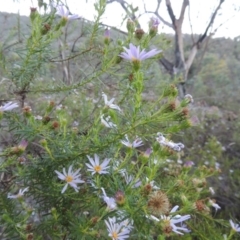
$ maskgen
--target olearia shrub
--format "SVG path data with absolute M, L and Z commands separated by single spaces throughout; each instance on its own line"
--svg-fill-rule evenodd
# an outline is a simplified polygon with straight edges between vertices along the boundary
M 0 199 L 0 230 L 2 239 L 150 239 L 186 239 L 233 239 L 240 230 L 236 222 L 213 218 L 221 208 L 211 195 L 213 189 L 209 190 L 207 179 L 218 174 L 218 169 L 199 166 L 192 161 L 184 161 L 184 129 L 191 127 L 191 120 L 188 107 L 194 99 L 188 94 L 184 99 L 178 100 L 178 90 L 174 83 L 166 84 L 161 93 L 154 101 L 147 101 L 143 99 L 149 66 L 156 63 L 162 56 L 161 50 L 151 46 L 151 41 L 157 34 L 158 20 L 152 19 L 149 34 L 144 34 L 140 37 L 134 37 L 135 26 L 133 21 L 128 20 L 128 35 L 119 40 L 110 39 L 110 32 L 105 33 L 102 45 L 96 44 L 101 33 L 100 19 L 106 7 L 106 2 L 101 0 L 94 5 L 97 13 L 96 20 L 89 28 L 89 37 L 79 54 L 69 55 L 67 62 L 73 57 L 76 65 L 78 58 L 97 58 L 101 60 L 87 75 L 81 74 L 78 81 L 69 82 L 47 83 L 40 87 L 38 80 L 43 68 L 48 66 L 49 55 L 54 54 L 53 42 L 58 40 L 67 25 L 80 17 L 76 15 L 71 15 L 64 5 L 54 5 L 55 11 L 41 15 L 36 9 L 31 9 L 31 34 L 26 41 L 21 56 L 18 60 L 18 69 L 12 68 L 7 63 L 4 67 L 4 72 L 11 82 L 11 91 L 8 95 L 17 99 L 2 104 L 0 111 L 1 122 L 0 185 L 1 192 Z M 117 88 L 110 89 L 104 80 L 109 75 Z M 174 135 L 182 135 L 182 142 L 174 142 Z M 85 86 L 92 86 L 94 91 L 87 92 Z M 44 96 L 50 96 L 51 100 L 49 103 Z M 40 93 L 43 100 L 37 101 Z

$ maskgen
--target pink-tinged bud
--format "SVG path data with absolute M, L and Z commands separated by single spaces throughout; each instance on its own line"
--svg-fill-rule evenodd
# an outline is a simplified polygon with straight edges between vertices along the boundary
M 144 157 L 149 158 L 152 152 L 152 149 L 150 148 L 148 148 L 143 154 Z
M 190 168 L 194 165 L 195 165 L 193 161 L 187 161 L 184 163 L 184 167 L 189 168 Z
M 25 140 L 21 140 L 20 145 L 19 143 L 18 147 L 20 150 L 20 151 L 24 152 L 28 145 L 28 142 Z
M 107 45 L 109 45 L 110 41 L 110 30 L 107 28 L 106 27 L 104 34 L 104 43 Z
M 119 190 L 119 191 L 116 192 L 115 196 L 115 200 L 118 205 L 124 205 L 125 201 L 125 196 L 123 192 Z
M 152 17 L 150 20 L 149 25 L 149 32 L 150 38 L 151 36 L 153 39 L 154 35 L 155 37 L 158 31 L 158 26 L 160 23 L 160 21 L 156 18 Z
M 28 142 L 25 140 L 21 140 L 21 141 L 18 146 L 17 146 L 10 148 L 10 155 L 15 155 L 20 156 L 25 150 L 28 145 Z

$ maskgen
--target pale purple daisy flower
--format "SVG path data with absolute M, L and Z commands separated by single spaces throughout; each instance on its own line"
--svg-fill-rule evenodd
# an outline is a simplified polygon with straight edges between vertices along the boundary
M 187 94 L 184 96 L 184 100 L 185 98 L 189 103 L 193 103 L 194 101 L 193 97 L 191 96 L 193 95 Z
M 159 190 L 160 188 L 159 187 L 155 185 L 155 181 L 154 180 L 150 181 L 149 180 L 146 176 L 146 180 L 147 184 L 151 184 L 149 185 L 153 188 L 151 189 Z
M 88 168 L 87 171 L 93 172 L 92 173 L 93 176 L 96 173 L 101 174 L 105 174 L 109 173 L 109 172 L 105 170 L 109 168 L 109 166 L 108 165 L 110 161 L 111 160 L 106 158 L 100 165 L 99 160 L 99 156 L 96 154 L 94 154 L 94 160 L 90 157 L 87 155 L 88 158 L 91 164 L 87 163 L 86 164 Z
M 149 158 L 151 154 L 153 151 L 151 148 L 147 148 L 145 152 L 143 154 L 144 157 Z
M 216 211 L 220 209 L 222 208 L 213 200 L 209 199 L 209 204 L 216 209 L 214 210 Z
M 15 199 L 22 198 L 25 192 L 28 191 L 29 187 L 25 187 L 27 188 L 22 189 L 24 190 L 20 189 L 18 193 L 19 194 L 13 195 L 8 194 L 8 198 L 13 199 Z
M 235 224 L 231 219 L 229 220 L 232 230 L 236 232 L 240 232 L 240 228 L 239 224 Z
M 117 206 L 116 202 L 114 198 L 110 197 L 107 196 L 105 191 L 104 188 L 101 188 L 101 189 L 103 193 L 103 199 L 107 205 L 107 209 L 111 211 L 116 209 L 117 207 Z
M 179 152 L 180 151 L 184 148 L 184 144 L 180 143 L 175 143 L 170 140 L 166 139 L 161 133 L 156 134 L 159 136 L 155 139 L 160 143 L 160 145 L 171 148 L 172 149 Z
M 133 179 L 135 178 L 131 175 L 129 175 L 125 170 L 124 172 L 123 170 L 122 175 L 125 179 L 125 180 L 128 185 L 131 184 L 132 184 L 132 188 L 136 188 L 140 186 L 142 183 L 140 179 L 139 178 L 137 179 Z
M 108 218 L 108 220 L 105 220 L 105 223 L 107 227 L 108 232 L 108 236 L 112 238 L 112 240 L 122 240 L 127 239 L 129 238 L 129 234 L 130 232 L 129 227 L 125 227 L 124 223 L 123 222 L 119 222 L 119 224 L 114 216 L 113 218 Z
M 56 7 L 57 12 L 55 13 L 63 18 L 67 19 L 68 20 L 72 20 L 80 18 L 80 16 L 76 14 L 71 15 L 69 14 L 69 10 L 63 5 L 58 5 L 60 6 L 56 6 Z
M 122 110 L 119 108 L 120 107 L 114 104 L 113 103 L 115 99 L 116 98 L 112 98 L 112 99 L 108 101 L 107 95 L 103 92 L 102 91 L 102 96 L 104 100 L 105 106 L 107 106 L 109 108 L 114 109 L 120 111 Z
M 161 52 L 161 50 L 157 50 L 155 49 L 151 50 L 148 52 L 144 51 L 146 50 L 144 48 L 141 52 L 139 46 L 135 47 L 131 42 L 129 45 L 129 49 L 125 47 L 124 48 L 125 52 L 122 52 L 119 56 L 127 60 L 129 60 L 133 62 L 137 61 L 139 62 L 152 57 L 156 55 Z
M 194 162 L 192 161 L 187 161 L 184 163 L 184 167 L 186 167 L 191 168 L 194 164 Z
M 143 143 L 141 139 L 142 138 L 137 137 L 133 142 L 130 142 L 127 135 L 125 135 L 125 139 L 127 140 L 121 140 L 121 143 L 130 148 L 135 148 L 139 147 L 143 145 Z
M 110 119 L 112 117 L 108 116 L 104 119 L 104 115 L 101 115 L 100 120 L 101 118 L 101 122 L 105 127 L 110 128 L 116 128 L 117 126 L 117 125 L 111 122 Z
M 107 27 L 104 32 L 104 37 L 108 39 L 110 38 L 110 31 Z
M 9 102 L 7 103 L 2 106 L 0 106 L 0 112 L 8 111 L 12 111 L 11 110 L 18 107 L 18 104 L 17 103 Z
M 84 181 L 80 179 L 81 174 L 78 174 L 81 169 L 76 170 L 78 171 L 73 172 L 72 169 L 73 166 L 71 164 L 68 170 L 68 172 L 67 174 L 65 168 L 63 168 L 63 174 L 55 170 L 55 173 L 57 173 L 59 179 L 60 179 L 67 182 L 66 183 L 64 187 L 61 192 L 62 193 L 64 193 L 69 185 L 74 188 L 75 191 L 78 192 L 79 188 L 77 185 L 77 183 L 84 183 Z
M 149 24 L 150 29 L 152 27 L 157 28 L 159 26 L 160 22 L 160 20 L 159 19 L 155 17 L 151 17 Z
M 133 220 L 127 219 L 126 219 L 121 222 L 124 227 L 131 231 L 134 227 L 133 224 L 134 223 Z
M 216 194 L 215 193 L 215 192 L 213 188 L 214 187 L 209 187 L 209 190 L 212 195 Z
M 28 141 L 27 141 L 23 139 L 22 139 L 18 146 L 18 149 L 22 151 L 26 151 L 24 150 L 26 149 L 28 145 Z
M 171 213 L 167 216 L 165 215 L 161 215 L 160 218 L 158 218 L 152 215 L 151 214 L 149 218 L 148 216 L 146 217 L 154 220 L 158 222 L 161 221 L 163 221 L 166 225 L 166 226 L 168 229 L 171 228 L 172 231 L 178 234 L 183 235 L 183 233 L 182 232 L 189 233 L 187 232 L 191 232 L 190 231 L 183 222 L 191 218 L 191 216 L 190 215 L 186 215 L 182 216 L 178 214 L 174 216 L 171 216 L 172 213 L 176 212 L 176 211 L 179 207 L 180 206 L 176 206 L 169 212 Z M 177 224 L 180 224 L 180 226 L 175 225 Z M 168 225 L 169 227 L 167 227 Z M 181 232 L 179 231 L 183 231 Z

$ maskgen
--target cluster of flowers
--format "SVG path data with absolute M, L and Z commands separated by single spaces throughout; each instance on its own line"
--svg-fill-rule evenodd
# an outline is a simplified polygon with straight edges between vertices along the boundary
M 120 240 L 129 238 L 130 233 L 134 226 L 133 220 L 124 218 L 125 213 L 118 209 L 116 199 L 107 195 L 104 188 L 101 188 L 103 194 L 101 197 L 107 206 L 107 210 L 111 211 L 115 210 L 116 216 L 108 218 L 105 222 L 108 233 L 108 236 L 115 240 Z M 183 215 L 175 214 L 179 207 L 180 206 L 176 206 L 167 214 L 160 214 L 159 218 L 153 215 L 146 215 L 146 218 L 155 222 L 161 222 L 163 226 L 163 230 L 165 233 L 169 233 L 173 232 L 180 235 L 190 232 L 184 222 L 190 219 L 190 215 Z M 139 46 L 136 46 L 130 43 L 129 48 L 123 47 L 124 51 L 119 56 L 126 60 L 131 61 L 136 70 L 138 70 L 142 61 L 155 56 L 161 52 L 161 50 L 153 49 L 147 52 L 145 49 L 141 50 Z M 62 172 L 55 170 L 57 177 L 65 183 L 60 193 L 64 194 L 69 186 L 73 188 L 77 193 L 81 187 L 77 185 L 85 183 L 80 174 L 81 169 L 73 170 L 73 165 L 70 165 L 68 169 L 63 168 Z M 98 155 L 94 153 L 94 158 L 87 155 L 89 162 L 86 163 L 87 171 L 91 173 L 91 175 L 100 174 L 109 174 L 111 159 L 106 157 L 101 163 Z M 156 139 L 161 146 L 166 147 L 178 152 L 182 151 L 185 146 L 181 143 L 175 143 L 165 138 L 162 133 L 158 133 Z M 56 14 L 60 16 L 65 20 L 72 20 L 80 18 L 80 16 L 75 14 L 73 15 L 69 14 L 69 10 L 63 5 L 56 5 Z M 120 173 L 124 178 L 127 184 L 132 184 L 133 189 L 139 187 L 143 182 L 139 179 L 136 180 L 132 175 L 129 175 L 126 169 L 121 169 Z M 125 139 L 120 142 L 128 148 L 137 148 L 143 145 L 143 140 L 138 136 L 131 142 L 126 134 Z M 108 101 L 108 97 L 105 93 L 101 93 L 104 100 L 105 107 L 115 110 L 121 113 L 123 113 L 119 106 L 113 103 L 115 99 L 113 98 Z M 118 126 L 112 122 L 110 116 L 105 117 L 103 113 L 100 117 L 101 122 L 105 127 L 114 129 Z M 5 111 L 9 111 L 19 106 L 18 104 L 10 102 L 0 107 L 0 115 Z M 13 199 L 21 199 L 29 189 L 27 186 L 26 188 L 22 189 L 15 195 L 8 194 L 8 198 Z M 150 28 L 154 31 L 156 30 L 159 24 L 159 19 L 152 18 L 150 22 Z M 230 224 L 233 230 L 240 233 L 240 227 L 231 220 L 230 219 Z M 17 147 L 23 152 L 27 145 L 27 142 L 23 142 Z M 216 210 L 221 209 L 219 205 L 212 201 L 211 204 Z M 149 183 L 153 189 L 160 189 L 154 185 L 154 180 Z M 186 95 L 186 99 L 190 102 L 193 102 L 191 95 Z M 117 194 L 121 196 L 121 191 Z M 150 154 L 149 151 L 145 154 Z
M 178 205 L 170 211 L 170 215 L 160 215 L 160 219 L 152 215 L 146 217 L 157 222 L 162 221 L 165 227 L 178 234 L 184 234 L 181 232 L 190 232 L 182 222 L 190 219 L 190 215 L 183 215 L 185 216 L 178 215 L 172 216 L 178 208 Z M 133 227 L 133 221 L 128 219 L 123 220 L 119 217 L 108 218 L 105 222 L 109 235 L 113 239 L 123 239 L 128 238 L 130 232 Z M 70 185 L 77 193 L 79 190 L 78 184 L 86 182 L 81 178 L 80 170 L 82 169 L 73 170 L 73 165 L 70 165 L 67 171 L 64 167 L 62 173 L 56 170 L 55 171 L 59 179 L 65 182 L 65 184 L 61 191 L 62 195 L 67 189 Z M 97 174 L 109 174 L 109 171 L 111 159 L 107 158 L 100 162 L 99 156 L 96 154 L 94 154 L 94 158 L 87 156 L 89 161 L 90 162 L 86 163 L 87 169 L 92 175 Z M 180 151 L 185 146 L 181 143 L 173 143 L 172 141 L 168 140 L 159 132 L 156 139 L 159 144 L 163 146 L 168 147 L 176 151 Z M 136 180 L 132 175 L 129 175 L 126 169 L 122 169 L 118 172 L 124 177 L 126 184 L 132 184 L 133 188 L 139 187 L 143 182 L 139 179 Z M 116 198 L 108 197 L 106 193 L 104 188 L 101 189 L 103 193 L 102 198 L 106 204 L 109 211 L 116 210 L 117 208 Z M 120 142 L 128 148 L 137 148 L 143 145 L 141 138 L 137 137 L 131 142 L 126 134 L 125 139 Z M 102 92 L 102 96 L 104 100 L 105 107 L 113 109 L 118 111 L 121 113 L 122 111 L 119 106 L 113 103 L 115 99 L 113 97 L 109 102 L 106 94 Z M 28 191 L 28 187 L 22 189 L 15 195 L 8 194 L 8 198 L 14 199 L 23 197 L 24 193 Z M 1 111 L 6 111 L 11 110 L 17 107 L 18 105 L 10 102 L 1 107 L 0 106 Z M 101 115 L 101 122 L 107 127 L 116 127 L 116 125 L 111 122 L 107 121 L 110 117 L 108 116 L 105 121 Z M 149 183 L 153 189 L 160 189 L 156 186 L 155 186 L 153 180 Z M 212 206 L 216 208 L 216 210 L 220 208 L 217 204 L 213 202 Z M 146 154 L 150 155 L 151 151 L 146 151 Z M 24 150 L 27 145 L 24 140 Z M 113 168 L 118 170 L 118 165 Z M 177 226 L 178 223 L 181 223 L 181 226 Z M 21 142 L 18 147 L 23 145 Z M 118 215 L 122 216 L 125 214 L 120 214 Z M 117 211 L 117 215 L 118 213 L 121 211 Z

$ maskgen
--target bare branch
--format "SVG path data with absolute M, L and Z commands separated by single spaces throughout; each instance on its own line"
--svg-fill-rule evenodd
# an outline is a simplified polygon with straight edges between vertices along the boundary
M 189 2 L 188 15 L 188 20 L 190 25 L 191 33 L 191 38 L 194 45 L 195 42 L 194 35 L 193 34 L 193 30 L 192 23 L 190 15 L 190 4 Z
M 117 0 L 109 0 L 105 3 L 107 4 L 115 2 Z
M 221 6 L 221 4 L 226 0 L 220 0 L 218 5 L 213 14 L 208 25 L 207 26 L 205 31 L 203 35 L 200 36 L 198 40 L 193 46 L 187 60 L 185 65 L 186 73 L 187 74 L 192 64 L 198 50 L 201 46 L 201 44 L 207 37 L 208 32 L 211 27 L 213 24 L 216 17 L 217 13 Z
M 178 18 L 179 24 L 183 25 L 182 24 L 184 19 L 184 16 L 186 8 L 189 4 L 189 0 L 183 0 L 181 11 L 179 19 Z
M 166 70 L 170 75 L 173 75 L 174 69 L 173 71 L 174 66 L 172 62 L 171 64 L 170 60 L 169 62 L 164 56 L 159 60 Z
M 175 16 L 173 12 L 173 11 L 170 0 L 165 0 L 168 12 L 169 15 L 171 19 L 173 25 L 175 26 L 176 17 Z
M 167 26 L 173 29 L 174 28 L 173 24 L 170 23 L 161 17 L 158 12 L 153 12 L 160 20 L 162 22 Z
M 210 28 L 213 24 L 218 11 L 220 8 L 222 4 L 225 0 L 220 0 L 218 5 L 213 14 L 207 27 L 206 28 L 206 29 L 203 35 L 199 37 L 198 41 L 196 42 L 199 43 L 203 42 L 203 41 L 206 37 Z
M 138 19 L 138 18 L 135 14 L 136 10 L 132 7 L 133 6 L 126 1 L 122 0 L 109 0 L 106 2 L 108 3 L 106 4 L 115 2 L 119 3 L 124 10 L 131 19 L 134 20 Z M 137 27 L 140 28 L 141 28 L 140 24 L 138 23 L 137 22 Z M 131 13 L 128 9 L 129 6 L 131 10 Z
M 173 25 L 165 20 L 164 18 L 159 15 L 160 3 L 161 5 L 162 0 L 158 0 L 157 5 L 155 11 L 156 12 L 153 12 L 160 20 L 162 22 L 166 25 L 171 28 L 173 28 Z M 147 13 L 146 9 L 145 7 L 145 10 Z
M 193 62 L 193 60 L 194 60 L 198 50 L 198 48 L 197 44 L 193 44 L 195 45 L 193 46 L 186 62 L 185 66 L 186 72 L 187 70 L 187 73 L 190 68 Z

